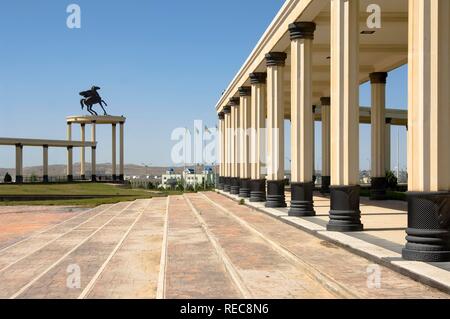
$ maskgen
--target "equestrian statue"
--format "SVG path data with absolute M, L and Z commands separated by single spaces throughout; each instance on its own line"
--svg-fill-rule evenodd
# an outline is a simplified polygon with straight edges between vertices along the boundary
M 103 105 L 107 106 L 107 104 L 101 97 L 97 91 L 101 89 L 101 88 L 96 86 L 92 86 L 91 90 L 80 92 L 79 94 L 84 97 L 82 98 L 80 102 L 82 109 L 86 106 L 89 113 L 93 115 L 98 116 L 98 113 L 94 110 L 92 108 L 95 104 L 99 104 L 103 110 L 105 116 L 107 116 L 108 115 Z

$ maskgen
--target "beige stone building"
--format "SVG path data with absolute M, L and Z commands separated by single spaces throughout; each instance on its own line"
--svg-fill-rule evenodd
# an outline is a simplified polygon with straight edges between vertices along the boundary
M 289 212 L 292 216 L 315 216 L 313 199 L 314 145 L 313 131 L 314 121 L 322 121 L 322 170 L 324 191 L 330 189 L 331 203 L 327 230 L 343 232 L 363 230 L 360 219 L 359 180 L 359 123 L 371 123 L 371 165 L 372 199 L 385 198 L 385 179 L 390 147 L 386 147 L 391 125 L 408 125 L 408 173 L 409 179 L 407 244 L 403 252 L 404 259 L 434 261 L 450 261 L 450 142 L 450 65 L 449 61 L 450 39 L 450 0 L 287 0 L 215 106 L 220 120 L 221 142 L 220 188 L 254 201 L 265 201 L 267 207 L 286 207 L 284 171 L 284 120 L 291 120 L 291 197 Z M 385 89 L 389 82 L 387 72 L 408 63 L 408 113 L 386 109 Z M 368 81 L 372 84 L 372 104 L 370 110 L 359 108 L 359 85 Z M 261 168 L 263 161 L 267 169 L 267 178 L 262 179 Z

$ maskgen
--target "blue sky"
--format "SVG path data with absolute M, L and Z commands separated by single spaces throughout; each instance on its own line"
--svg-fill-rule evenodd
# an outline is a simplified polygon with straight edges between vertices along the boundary
M 215 127 L 217 119 L 214 107 L 220 95 L 248 55 L 283 3 L 283 0 L 237 0 L 219 1 L 203 0 L 181 1 L 130 0 L 126 1 L 94 0 L 34 0 L 2 1 L 0 12 L 0 38 L 2 48 L 0 52 L 0 136 L 64 139 L 66 130 L 65 116 L 80 113 L 78 92 L 95 84 L 103 88 L 100 92 L 108 103 L 110 114 L 127 115 L 126 138 L 126 163 L 171 165 L 170 152 L 173 144 L 169 136 L 175 127 L 193 126 L 193 120 L 202 119 L 207 126 Z M 406 70 L 403 68 L 392 73 L 388 89 L 388 106 L 406 107 Z M 98 162 L 110 162 L 110 128 L 104 127 L 98 133 L 99 147 Z M 81 29 L 68 29 L 66 7 L 72 3 L 78 4 L 82 11 Z M 361 167 L 366 168 L 370 152 L 369 127 L 362 127 Z M 14 167 L 14 150 L 10 147 L 0 147 L 0 167 Z M 41 165 L 41 150 L 26 148 L 25 153 L 25 165 Z M 62 150 L 50 150 L 50 163 L 65 163 L 65 152 Z M 361 104 L 370 105 L 370 88 L 366 85 L 361 88 Z M 74 139 L 79 138 L 79 131 L 74 128 Z M 317 151 L 317 165 L 320 165 L 320 150 Z M 406 132 L 402 131 L 402 149 Z M 393 149 L 393 159 L 396 160 L 396 153 Z M 404 155 L 401 164 L 405 166 Z

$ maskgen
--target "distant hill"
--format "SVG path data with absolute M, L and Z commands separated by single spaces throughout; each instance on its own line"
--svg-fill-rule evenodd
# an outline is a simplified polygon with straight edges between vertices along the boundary
M 167 171 L 169 167 L 147 167 L 139 165 L 129 164 L 124 166 L 125 171 L 125 175 L 130 176 L 159 176 L 163 174 Z M 49 176 L 66 176 L 66 165 L 49 165 Z M 31 167 L 24 167 L 24 175 L 27 176 L 35 175 L 37 176 L 41 176 L 43 171 L 42 166 L 33 166 Z M 104 174 L 108 175 L 112 174 L 111 163 L 103 163 L 101 164 L 97 164 L 97 174 Z M 15 175 L 15 168 L 0 168 L 0 176 L 4 176 L 7 172 L 13 176 Z M 74 174 L 79 176 L 80 167 L 80 163 L 74 163 Z M 173 167 L 176 173 L 180 173 L 183 171 L 183 167 Z M 86 163 L 86 168 L 87 174 L 90 174 L 90 163 Z M 200 166 L 199 172 L 201 168 Z M 117 170 L 118 173 L 118 167 Z

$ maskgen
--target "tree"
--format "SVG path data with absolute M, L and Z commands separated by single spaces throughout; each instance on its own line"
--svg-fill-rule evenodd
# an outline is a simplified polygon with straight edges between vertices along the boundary
M 10 183 L 12 182 L 12 178 L 10 174 L 7 172 L 4 177 L 4 183 Z
M 386 174 L 386 179 L 387 187 L 392 190 L 396 190 L 398 185 L 398 180 L 394 173 L 392 171 L 388 171 Z

